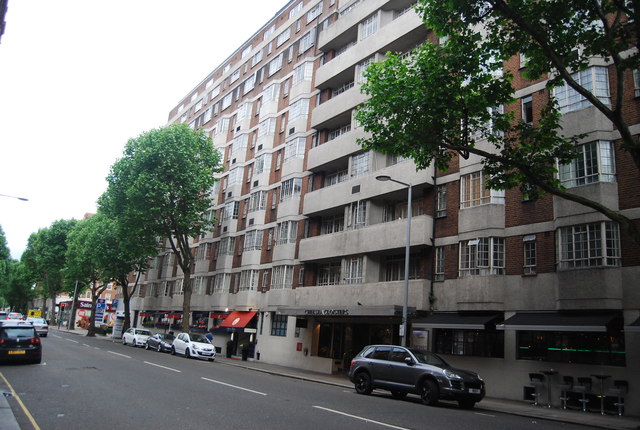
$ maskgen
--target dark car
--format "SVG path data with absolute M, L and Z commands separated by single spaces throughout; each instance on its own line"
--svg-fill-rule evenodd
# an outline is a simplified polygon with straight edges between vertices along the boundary
M 470 371 L 452 368 L 444 359 L 434 353 L 392 345 L 372 345 L 364 348 L 351 362 L 349 373 L 349 378 L 355 385 L 356 392 L 360 394 L 370 394 L 372 390 L 377 388 L 390 391 L 393 397 L 399 399 L 403 398 L 409 393 L 418 394 L 426 405 L 435 405 L 440 400 L 456 400 L 461 407 L 470 409 L 485 397 L 485 384 L 478 374 Z
M 36 330 L 32 324 L 24 321 L 19 321 L 5 320 L 0 325 L 0 362 L 16 362 L 41 363 L 42 351 L 42 347 L 40 338 Z
M 145 345 L 145 349 L 153 349 L 159 352 L 171 352 L 173 342 L 174 338 L 174 335 L 168 334 L 157 333 L 152 336 L 148 338 Z

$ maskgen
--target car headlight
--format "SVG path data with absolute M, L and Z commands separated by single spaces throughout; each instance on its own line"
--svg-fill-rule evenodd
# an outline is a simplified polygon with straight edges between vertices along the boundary
M 197 344 L 192 344 L 192 348 L 195 350 L 196 350 L 200 349 Z
M 445 376 L 449 379 L 462 379 L 462 377 L 456 373 L 451 371 L 447 369 L 445 369 L 444 372 Z

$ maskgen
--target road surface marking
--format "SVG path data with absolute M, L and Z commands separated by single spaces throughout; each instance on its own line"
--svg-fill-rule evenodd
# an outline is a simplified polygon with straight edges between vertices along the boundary
M 80 343 L 78 341 L 71 339 L 65 338 L 65 340 L 76 343 Z
M 377 421 L 362 417 L 335 410 L 326 408 L 319 406 L 312 406 L 315 408 L 342 415 L 352 418 L 375 424 L 382 426 L 400 430 L 409 430 L 406 428 L 397 426 Z
M 173 371 L 179 373 L 181 373 L 181 370 L 179 370 L 168 367 L 150 362 L 146 361 L 143 362 L 146 364 L 147 364 L 158 367 L 168 370 Z
M 238 389 L 246 391 L 265 396 L 268 394 L 264 393 L 245 388 L 215 380 L 204 377 L 201 377 L 202 379 L 215 383 L 219 384 Z
M 486 414 L 488 413 L 483 413 L 475 412 L 475 414 L 485 416 L 492 417 L 496 417 L 496 415 Z
M 107 351 L 112 354 L 113 354 L 127 358 L 131 358 L 130 356 L 111 351 Z
M 91 345 L 85 344 L 81 344 L 84 346 L 91 348 Z
M 0 371 L 0 376 L 4 381 L 7 386 L 11 392 L 12 395 L 17 401 L 24 413 L 25 414 L 35 430 L 40 430 L 40 428 L 33 417 L 28 410 L 20 398 L 4 375 Z

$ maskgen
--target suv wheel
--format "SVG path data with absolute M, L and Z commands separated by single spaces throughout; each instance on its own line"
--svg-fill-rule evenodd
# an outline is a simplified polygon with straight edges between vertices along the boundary
M 355 389 L 358 394 L 362 394 L 367 395 L 371 393 L 373 388 L 372 387 L 371 378 L 369 374 L 365 372 L 361 372 L 356 376 L 355 383 Z
M 420 393 L 423 403 L 430 406 L 435 406 L 438 402 L 439 392 L 437 384 L 431 380 L 427 380 L 423 382 Z
M 407 393 L 406 392 L 398 391 L 391 391 L 391 394 L 394 399 L 398 399 L 399 400 L 404 399 L 407 395 Z

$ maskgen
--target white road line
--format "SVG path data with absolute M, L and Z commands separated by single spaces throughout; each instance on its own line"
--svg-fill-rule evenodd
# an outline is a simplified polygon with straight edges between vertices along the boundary
M 312 406 L 316 408 L 341 415 L 371 423 L 390 428 L 401 430 L 409 430 L 409 429 L 377 421 L 362 417 L 346 413 L 339 411 L 326 408 L 319 406 Z
M 120 356 L 127 358 L 131 358 L 130 356 L 126 355 L 111 351 L 108 351 L 109 353 Z
M 91 348 L 93 346 L 86 344 L 82 344 L 83 346 Z
M 179 370 L 168 367 L 154 363 L 146 361 L 143 362 L 146 364 L 147 364 L 161 368 L 175 372 L 180 373 L 181 373 L 181 370 Z
M 66 338 L 65 340 L 76 343 L 80 343 L 78 341 L 71 339 Z
M 475 412 L 475 414 L 483 416 L 492 417 L 496 418 L 496 415 L 489 414 L 485 413 Z
M 201 377 L 201 379 L 209 381 L 215 383 L 230 387 L 246 391 L 265 396 L 268 394 L 262 392 L 256 391 L 249 389 L 230 384 L 215 380 L 210 379 L 205 377 Z

